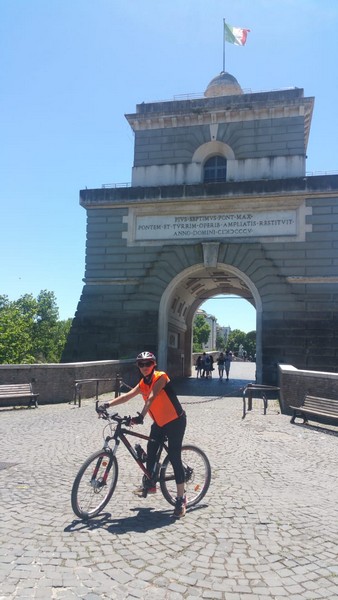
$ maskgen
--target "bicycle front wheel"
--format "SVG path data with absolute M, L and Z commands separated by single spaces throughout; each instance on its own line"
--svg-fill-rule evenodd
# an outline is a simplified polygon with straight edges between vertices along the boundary
M 82 465 L 74 481 L 71 494 L 71 503 L 74 513 L 81 519 L 86 519 L 97 516 L 107 504 L 113 495 L 116 485 L 118 477 L 118 466 L 116 458 L 111 451 L 103 449 L 92 454 Z
M 185 473 L 185 487 L 187 498 L 187 507 L 191 507 L 200 502 L 207 492 L 210 484 L 211 476 L 211 467 L 208 459 L 206 455 L 202 450 L 195 446 L 189 445 L 182 446 L 182 461 Z M 177 486 L 175 481 L 174 472 L 168 456 L 164 460 L 160 474 L 160 486 L 164 497 L 170 504 L 175 505 L 177 493 Z

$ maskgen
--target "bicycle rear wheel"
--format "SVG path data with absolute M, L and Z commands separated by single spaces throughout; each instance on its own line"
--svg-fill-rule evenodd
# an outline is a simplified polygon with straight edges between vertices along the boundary
M 108 503 L 114 492 L 118 477 L 118 466 L 116 458 L 111 451 L 103 449 L 92 454 L 82 465 L 74 481 L 71 494 L 71 503 L 74 513 L 81 519 L 86 519 L 97 516 Z
M 195 446 L 189 445 L 182 446 L 182 460 L 185 472 L 185 488 L 187 496 L 187 507 L 191 507 L 200 502 L 207 492 L 210 484 L 211 476 L 211 469 L 209 461 L 206 455 L 202 450 Z M 177 487 L 172 466 L 168 456 L 164 460 L 160 474 L 160 486 L 164 497 L 170 504 L 175 505 L 177 493 Z

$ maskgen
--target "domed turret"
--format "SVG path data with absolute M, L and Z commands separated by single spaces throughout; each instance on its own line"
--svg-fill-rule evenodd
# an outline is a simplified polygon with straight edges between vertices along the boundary
M 204 93 L 204 97 L 214 97 L 243 94 L 243 91 L 237 80 L 234 76 L 227 72 L 222 71 L 219 75 L 215 77 L 211 80 Z

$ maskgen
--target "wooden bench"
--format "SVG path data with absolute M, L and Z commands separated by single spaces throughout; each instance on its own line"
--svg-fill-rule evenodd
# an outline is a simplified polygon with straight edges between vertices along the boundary
M 302 405 L 297 407 L 295 406 L 289 406 L 293 411 L 293 415 L 291 419 L 291 423 L 294 423 L 296 418 L 303 418 L 303 422 L 304 424 L 308 422 L 308 417 L 321 417 L 327 419 L 333 419 L 338 420 L 338 400 L 305 395 Z
M 38 398 L 39 394 L 33 392 L 32 385 L 31 383 L 24 384 L 0 384 L 0 403 L 4 400 L 14 400 L 14 406 L 18 404 L 21 405 L 26 401 L 28 402 L 28 407 L 35 406 L 35 408 L 38 408 Z

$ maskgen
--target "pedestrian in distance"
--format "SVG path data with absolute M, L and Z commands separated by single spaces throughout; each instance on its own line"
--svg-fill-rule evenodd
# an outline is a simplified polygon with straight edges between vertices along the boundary
M 225 364 L 225 357 L 223 352 L 221 352 L 218 357 L 217 362 L 218 368 L 219 380 L 222 381 L 223 379 Z
M 173 468 L 177 490 L 176 504 L 173 515 L 176 519 L 185 516 L 187 500 L 185 493 L 185 475 L 181 457 L 182 444 L 186 426 L 186 415 L 173 388 L 169 377 L 165 372 L 156 370 L 156 357 L 151 352 L 145 351 L 137 355 L 136 362 L 141 378 L 139 383 L 133 389 L 104 404 L 105 408 L 113 407 L 122 404 L 139 395 L 143 396 L 144 406 L 137 416 L 132 418 L 132 425 L 142 424 L 147 413 L 152 417 L 153 421 L 150 432 L 150 439 L 147 445 L 147 458 L 146 465 L 149 473 L 153 473 L 158 449 L 165 435 L 168 441 L 168 455 Z M 135 491 L 136 495 L 144 497 L 144 486 L 147 486 L 147 494 L 156 492 L 156 484 L 144 478 L 142 486 Z
M 205 377 L 207 380 L 210 376 L 211 378 L 212 365 L 211 356 L 204 353 L 205 354 L 204 365 L 205 373 Z
M 202 357 L 200 356 L 198 356 L 195 367 L 196 371 L 196 376 L 197 378 L 201 377 L 202 369 Z
M 201 359 L 201 378 L 204 378 L 206 374 L 206 363 L 205 365 L 206 357 L 206 352 L 203 352 Z
M 210 378 L 212 378 L 212 373 L 214 369 L 214 359 L 211 353 L 210 358 L 211 365 L 210 370 Z
M 229 375 L 230 367 L 232 360 L 232 354 L 231 350 L 226 350 L 225 357 L 225 363 L 226 381 L 229 381 Z

